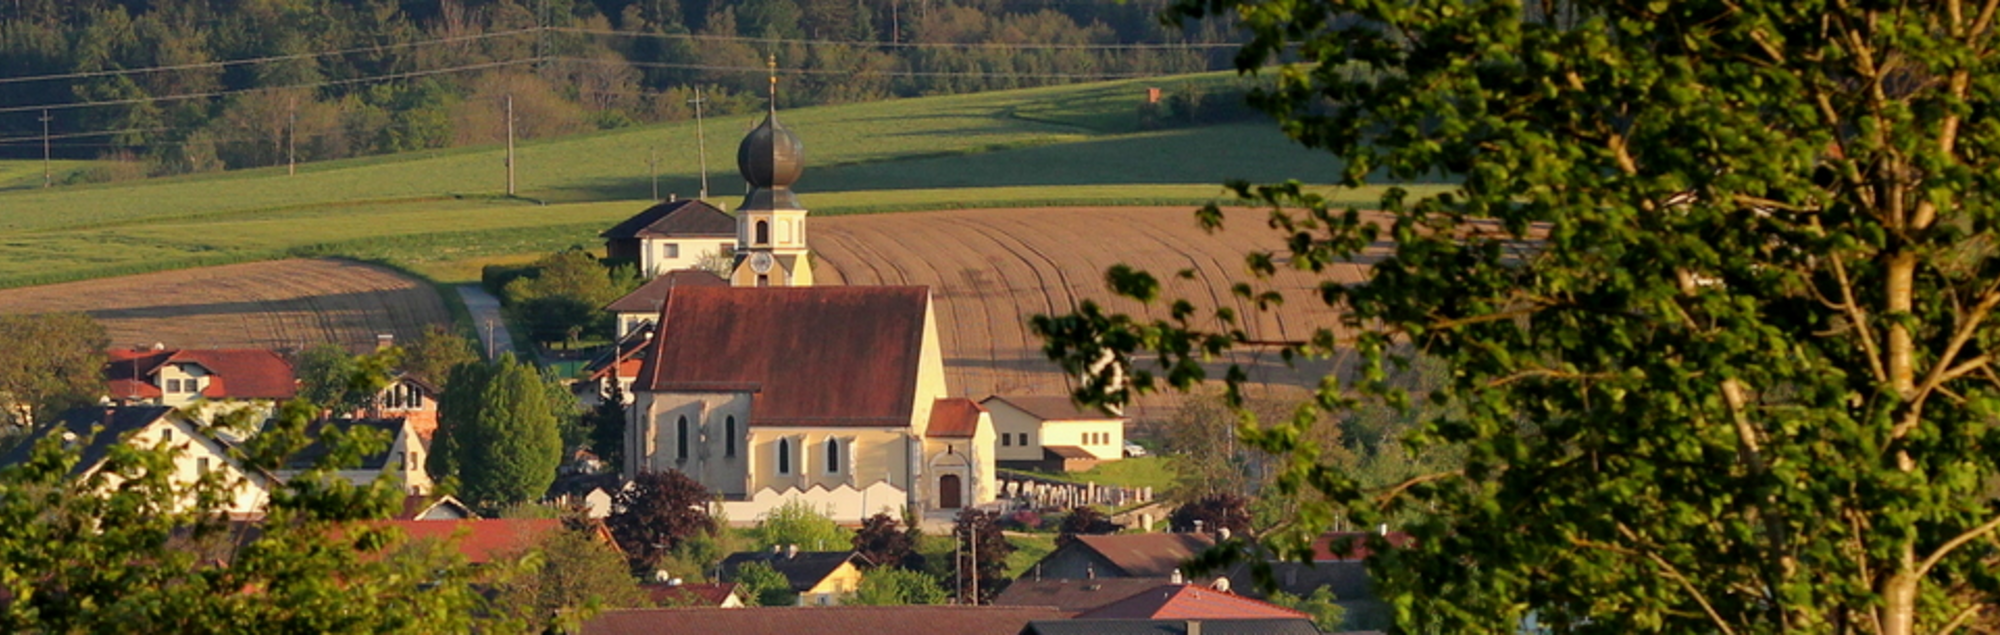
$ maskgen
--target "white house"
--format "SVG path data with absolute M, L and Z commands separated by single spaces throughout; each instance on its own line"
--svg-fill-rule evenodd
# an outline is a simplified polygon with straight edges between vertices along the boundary
M 246 468 L 229 454 L 229 444 L 205 433 L 202 425 L 171 407 L 155 405 L 132 406 L 92 406 L 73 409 L 64 413 L 55 421 L 38 429 L 0 459 L 0 465 L 13 465 L 29 460 L 36 443 L 51 436 L 63 439 L 64 443 L 79 445 L 80 458 L 71 475 L 85 479 L 103 468 L 113 447 L 121 443 L 150 449 L 164 443 L 173 453 L 174 471 L 168 479 L 177 485 L 190 485 L 205 474 L 220 472 L 229 489 L 229 497 L 222 511 L 240 514 L 261 513 L 277 480 L 268 473 Z M 194 500 L 187 499 L 181 505 L 192 505 Z
M 730 257 L 737 242 L 737 219 L 702 200 L 672 200 L 655 205 L 600 234 L 606 241 L 608 259 L 634 262 L 643 276 L 651 278 L 671 271 L 694 268 L 706 257 Z
M 425 467 L 427 446 L 411 423 L 402 417 L 381 419 L 337 420 L 315 423 L 307 431 L 315 441 L 305 449 L 289 458 L 277 475 L 284 481 L 298 477 L 330 450 L 319 437 L 330 428 L 338 428 L 347 433 L 360 428 L 374 429 L 388 436 L 390 445 L 379 451 L 362 457 L 360 464 L 335 471 L 332 476 L 361 486 L 382 478 L 394 478 L 407 494 L 420 495 L 431 493 L 435 486 Z
M 1087 468 L 1089 464 L 1120 459 L 1123 455 L 1125 419 L 1079 408 L 1067 396 L 1008 396 L 994 395 L 980 402 L 990 411 L 998 444 L 994 447 L 995 459 L 1004 465 L 1039 468 L 1061 466 L 1067 468 Z

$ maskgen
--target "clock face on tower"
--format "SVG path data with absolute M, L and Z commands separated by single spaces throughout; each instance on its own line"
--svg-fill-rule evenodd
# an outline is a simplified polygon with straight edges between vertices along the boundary
M 769 253 L 763 252 L 758 252 L 751 255 L 749 264 L 755 273 L 762 274 L 768 273 L 772 266 L 773 262 L 773 258 Z

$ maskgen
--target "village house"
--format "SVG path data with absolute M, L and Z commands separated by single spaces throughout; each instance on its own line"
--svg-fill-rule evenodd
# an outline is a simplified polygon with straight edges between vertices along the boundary
M 801 551 L 797 545 L 790 545 L 781 549 L 775 548 L 769 552 L 742 552 L 731 554 L 720 563 L 723 578 L 734 580 L 740 567 L 753 563 L 766 565 L 787 579 L 799 606 L 831 606 L 840 604 L 843 598 L 859 590 L 863 568 L 869 565 L 867 559 L 852 550 L 834 551 Z
M 355 419 L 401 419 L 408 423 L 414 433 L 426 442 L 432 437 L 438 425 L 438 408 L 441 392 L 435 385 L 416 376 L 399 372 L 371 401 L 368 406 L 348 415 Z
M 174 471 L 168 479 L 179 487 L 194 483 L 204 475 L 220 472 L 229 489 L 223 510 L 233 514 L 261 514 L 278 479 L 270 474 L 246 467 L 230 454 L 229 443 L 204 433 L 205 426 L 175 408 L 158 405 L 90 406 L 68 410 L 51 423 L 36 429 L 5 455 L 0 455 L 0 465 L 16 465 L 29 460 L 36 444 L 52 435 L 66 444 L 82 444 L 79 460 L 72 471 L 72 476 L 85 479 L 103 468 L 111 449 L 120 443 L 148 449 L 163 444 L 173 451 Z M 106 487 L 116 487 L 120 479 L 113 477 Z M 185 506 L 195 503 L 191 498 L 180 502 Z
M 674 608 L 678 607 L 695 608 L 744 608 L 746 605 L 735 583 L 687 583 L 674 579 L 664 582 L 647 583 L 640 586 L 655 606 Z
M 1020 635 L 1030 622 L 1060 618 L 1054 610 L 1046 607 L 1005 607 L 946 605 L 914 605 L 906 606 L 849 606 L 736 609 L 720 608 L 674 608 L 607 610 L 582 624 L 582 635 L 670 635 L 693 634 L 759 635 L 841 634 L 875 635 Z
M 1213 538 L 1204 534 L 1180 533 L 1147 533 L 1141 534 L 1080 535 L 1067 544 L 1054 550 L 1030 568 L 1024 576 L 1040 579 L 1161 578 L 1168 578 L 1177 575 L 1183 564 L 1215 543 Z
M 401 510 L 391 519 L 398 520 L 442 521 L 476 519 L 480 517 L 468 506 L 451 495 L 434 496 L 430 495 L 410 494 L 405 496 Z
M 1004 467 L 1050 471 L 1080 471 L 1089 469 L 1099 462 L 1120 460 L 1124 450 L 1124 419 L 1077 407 L 1068 396 L 1017 396 L 995 395 L 980 402 L 991 412 L 998 443 L 994 450 L 996 460 Z
M 425 467 L 427 445 L 408 421 L 402 418 L 384 419 L 344 419 L 315 422 L 308 427 L 307 434 L 314 441 L 303 450 L 287 458 L 285 467 L 276 473 L 282 480 L 289 481 L 310 469 L 330 451 L 322 437 L 328 430 L 336 428 L 349 433 L 364 428 L 379 432 L 388 439 L 388 445 L 376 452 L 363 456 L 358 465 L 345 466 L 329 475 L 357 485 L 365 485 L 381 478 L 393 478 L 407 494 L 418 495 L 428 494 L 436 487 Z
M 652 278 L 677 270 L 697 268 L 705 257 L 727 262 L 738 242 L 736 218 L 704 201 L 675 199 L 657 204 L 599 234 L 606 240 L 607 259 L 634 263 L 643 277 Z
M 739 148 L 739 166 L 752 187 L 738 213 L 737 265 L 729 287 L 677 285 L 667 288 L 631 388 L 625 474 L 673 469 L 683 472 L 723 497 L 722 510 L 733 521 L 750 523 L 788 500 L 801 499 L 849 524 L 884 511 L 894 515 L 914 505 L 920 512 L 948 513 L 995 498 L 991 418 L 982 407 L 948 395 L 931 291 L 924 287 L 812 287 L 804 236 L 805 211 L 789 188 L 802 171 L 803 147 L 796 136 L 778 124 L 774 110 Z
M 161 405 L 182 409 L 207 422 L 223 412 L 243 408 L 253 409 L 251 420 L 260 423 L 270 415 L 276 403 L 290 399 L 297 394 L 297 384 L 291 365 L 275 352 L 255 349 L 171 349 L 156 345 L 152 348 L 111 350 L 104 371 L 109 401 L 123 405 Z
M 650 325 L 658 316 L 665 299 L 673 288 L 685 286 L 707 286 L 720 287 L 729 286 L 727 281 L 712 272 L 700 270 L 679 270 L 665 272 L 604 307 L 605 311 L 612 313 L 615 320 L 615 338 L 622 340 L 645 326 Z

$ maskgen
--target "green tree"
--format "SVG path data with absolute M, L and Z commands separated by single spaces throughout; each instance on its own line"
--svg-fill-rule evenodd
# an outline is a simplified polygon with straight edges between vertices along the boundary
M 1078 535 L 1096 535 L 1116 533 L 1120 528 L 1110 517 L 1096 507 L 1086 505 L 1073 508 L 1070 513 L 1061 523 L 1056 543 L 1060 547 L 1074 541 Z
M 866 572 L 854 596 L 843 600 L 843 604 L 877 606 L 942 604 L 949 596 L 938 579 L 924 572 L 894 567 L 881 567 Z
M 593 453 L 611 469 L 618 470 L 623 464 L 624 444 L 627 410 L 624 391 L 615 379 L 605 381 L 609 384 L 598 405 L 583 414 L 583 426 L 587 431 L 589 445 Z
M 647 599 L 625 565 L 623 558 L 585 521 L 569 518 L 564 529 L 550 533 L 529 550 L 503 558 L 502 566 L 510 569 L 510 575 L 496 585 L 494 606 L 515 619 L 528 624 L 534 632 L 577 632 L 584 622 L 603 609 L 645 607 Z
M 461 464 L 461 448 L 466 442 L 463 437 L 475 424 L 484 404 L 482 400 L 485 389 L 497 369 L 495 365 L 478 363 L 460 364 L 452 370 L 447 386 L 439 400 L 438 428 L 434 431 L 426 469 L 433 478 L 443 482 L 447 479 L 457 483 Z
M 480 356 L 472 342 L 448 327 L 441 325 L 430 325 L 418 337 L 402 346 L 404 354 L 400 368 L 407 373 L 435 385 L 441 390 L 448 390 L 452 370 L 461 365 L 479 362 Z
M 763 562 L 750 562 L 738 566 L 734 572 L 734 581 L 746 600 L 760 606 L 793 606 L 797 604 L 797 593 L 793 590 L 789 581 L 785 576 Z
M 1311 616 L 1315 626 L 1323 633 L 1333 633 L 1342 631 L 1346 616 L 1346 609 L 1336 602 L 1336 598 L 1330 589 L 1323 586 L 1303 597 L 1283 592 L 1273 592 L 1265 600 L 1276 605 L 1305 613 Z
M 1372 263 L 1367 279 L 1327 278 L 1310 299 L 1338 309 L 1343 323 L 1282 347 L 1286 356 L 1357 352 L 1359 372 L 1323 383 L 1305 411 L 1351 409 L 1359 402 L 1459 401 L 1457 410 L 1426 417 L 1402 442 L 1463 451 L 1464 465 L 1370 488 L 1299 441 L 1305 417 L 1239 433 L 1244 441 L 1292 459 L 1274 486 L 1323 494 L 1268 543 L 1295 554 L 1338 515 L 1364 525 L 1415 509 L 1411 545 L 1370 558 L 1377 584 L 1405 631 L 1506 632 L 1528 616 L 1555 632 L 1932 632 L 1953 630 L 1987 609 L 2000 586 L 1987 564 L 2000 512 L 1993 496 L 2000 387 L 1992 361 L 1999 130 L 1987 124 L 1997 103 L 1992 13 L 1951 3 L 1410 1 L 1181 0 L 1174 16 L 1231 15 L 1253 37 L 1236 59 L 1246 71 L 1297 53 L 1252 100 L 1297 140 L 1345 159 L 1344 182 L 1445 179 L 1447 188 L 1388 188 L 1376 212 L 1337 208 L 1294 185 L 1237 188 L 1267 210 L 1257 221 L 1281 232 L 1284 247 L 1246 256 L 1251 270 L 1268 276 L 1281 267 L 1330 275 L 1344 262 Z M 1170 320 L 1140 320 L 1084 304 L 1070 316 L 1036 320 L 1065 369 L 1087 374 L 1080 397 L 1113 403 L 1164 384 L 1188 388 L 1205 378 L 1198 361 L 1250 339 L 1232 312 L 1210 331 L 1207 311 L 1178 302 Z M 1420 351 L 1448 368 L 1447 386 L 1414 396 L 1386 378 Z M 1108 276 L 1121 295 L 1158 301 L 1157 278 L 1123 267 Z M 1236 287 L 1244 300 L 1265 307 L 1287 299 L 1262 280 Z M 1128 360 L 1151 353 L 1164 365 L 1140 369 Z M 1198 218 L 1215 227 L 1225 214 L 1210 206 Z
M 84 314 L 59 313 L 39 315 L 0 315 L 0 340 L 8 343 L 0 349 L 0 396 L 10 404 L 0 415 L 0 428 L 12 426 L 24 429 L 51 418 L 68 408 L 94 402 L 103 395 L 103 371 L 109 341 L 103 326 Z
M 562 444 L 543 382 L 532 365 L 514 360 L 512 353 L 504 354 L 477 390 L 478 399 L 471 416 L 449 430 L 453 440 L 449 449 L 457 455 L 454 461 L 460 483 L 460 497 L 469 503 L 488 510 L 540 498 L 552 482 L 561 458 Z M 454 391 L 469 391 L 475 386 L 459 384 Z
M 855 533 L 842 527 L 817 507 L 800 499 L 791 499 L 768 512 L 755 529 L 759 547 L 765 549 L 776 547 L 796 546 L 803 552 L 844 550 L 851 547 Z

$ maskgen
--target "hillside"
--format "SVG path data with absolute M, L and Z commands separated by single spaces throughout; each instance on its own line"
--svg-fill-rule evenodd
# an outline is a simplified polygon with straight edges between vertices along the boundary
M 693 122 L 635 128 L 525 144 L 516 150 L 520 199 L 504 198 L 504 149 L 492 146 L 305 165 L 295 177 L 273 169 L 114 184 L 0 192 L 1 287 L 296 255 L 342 255 L 379 260 L 422 270 L 466 259 L 594 243 L 596 231 L 643 207 L 651 192 L 647 160 L 657 150 L 661 194 L 694 195 L 700 186 Z M 799 189 L 817 214 L 981 207 L 1110 204 L 1195 205 L 1218 197 L 1224 179 L 1330 181 L 1338 166 L 1331 158 L 1296 147 L 1264 125 L 1249 123 L 1138 131 L 1138 111 L 1146 86 L 1233 83 L 1226 73 L 1146 81 L 1126 81 L 787 110 L 779 115 L 808 142 L 809 169 Z M 705 121 L 712 199 L 728 204 L 743 191 L 733 165 L 734 145 L 753 118 L 733 117 Z M 1373 192 L 1353 194 L 1357 202 L 1373 201 Z M 0 172 L 21 174 L 18 162 Z

